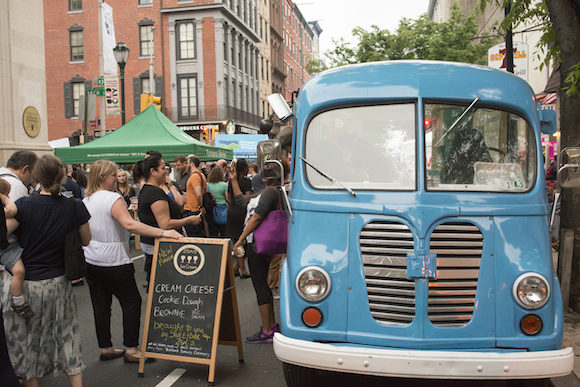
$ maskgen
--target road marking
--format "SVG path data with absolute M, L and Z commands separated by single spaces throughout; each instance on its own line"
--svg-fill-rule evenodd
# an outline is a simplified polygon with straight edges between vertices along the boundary
M 186 369 L 178 368 L 176 368 L 168 375 L 158 384 L 157 383 L 156 387 L 169 387 L 173 385 L 186 371 Z
M 144 256 L 144 254 L 140 254 L 142 255 L 139 255 L 135 257 L 131 258 L 132 261 L 143 258 Z

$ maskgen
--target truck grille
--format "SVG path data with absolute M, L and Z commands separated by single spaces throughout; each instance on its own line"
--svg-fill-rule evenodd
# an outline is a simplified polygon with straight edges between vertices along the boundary
M 435 228 L 430 239 L 430 254 L 437 254 L 437 280 L 429 279 L 428 314 L 429 319 L 434 325 L 443 327 L 464 326 L 471 320 L 473 313 L 483 245 L 483 237 L 479 228 L 469 223 L 445 223 Z
M 408 226 L 397 222 L 387 221 L 374 221 L 366 225 L 360 233 L 360 243 L 364 270 L 371 314 L 379 323 L 394 325 L 406 325 L 413 321 L 415 314 L 415 284 L 413 280 L 406 280 L 407 253 L 414 253 L 414 242 L 413 235 Z

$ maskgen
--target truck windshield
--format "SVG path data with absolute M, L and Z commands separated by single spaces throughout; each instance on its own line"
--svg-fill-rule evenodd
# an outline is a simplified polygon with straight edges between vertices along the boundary
M 426 156 L 427 190 L 450 191 L 519 192 L 528 191 L 533 185 L 536 174 L 536 151 L 533 131 L 524 119 L 512 113 L 491 108 L 478 108 L 474 106 L 456 125 L 451 131 L 447 130 L 465 110 L 465 106 L 441 104 L 425 104 L 424 125 Z
M 414 103 L 345 108 L 324 112 L 313 118 L 307 129 L 305 145 L 305 157 L 310 163 L 350 188 L 356 190 L 414 190 L 416 186 L 416 108 Z M 312 187 L 322 189 L 337 189 L 336 185 L 305 164 L 307 179 Z

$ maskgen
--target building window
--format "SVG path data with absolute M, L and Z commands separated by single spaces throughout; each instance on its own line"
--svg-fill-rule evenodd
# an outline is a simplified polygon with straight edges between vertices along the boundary
M 224 57 L 224 61 L 228 62 L 228 38 L 229 34 L 227 31 L 227 24 L 224 28 L 224 40 L 223 47 L 224 51 L 223 53 Z
M 178 36 L 178 59 L 195 59 L 195 35 L 194 24 L 191 20 L 186 22 L 180 22 L 177 24 Z
M 65 118 L 78 117 L 80 109 L 80 97 L 85 95 L 85 91 L 91 88 L 92 83 L 90 80 L 88 81 L 84 78 L 78 75 L 77 75 L 64 84 L 64 94 Z
M 69 11 L 78 11 L 82 10 L 82 0 L 69 0 Z
M 145 18 L 138 23 L 139 27 L 140 54 L 140 56 L 150 56 L 154 53 L 153 44 L 153 21 L 149 19 Z
M 139 0 L 139 5 L 151 5 L 153 4 L 153 0 Z
M 263 36 L 263 20 L 261 16 L 259 17 L 260 27 L 260 38 L 264 37 Z
M 239 38 L 238 55 L 238 66 L 241 71 L 242 68 L 242 52 L 243 44 L 241 36 Z
M 197 109 L 197 80 L 196 76 L 188 75 L 180 75 L 178 77 L 179 89 L 178 87 L 179 109 L 179 119 L 188 118 L 196 118 L 198 114 Z
M 265 58 L 261 57 L 261 78 L 264 79 L 264 59 Z
M 84 61 L 83 35 L 83 27 L 80 26 L 76 24 L 69 28 L 70 40 L 70 61 Z
M 266 60 L 266 80 L 269 81 L 269 62 L 270 61 Z
M 149 77 L 143 77 L 145 78 L 140 78 L 141 88 L 141 93 L 144 94 L 150 94 L 150 82 Z
M 265 23 L 265 32 L 264 30 L 265 36 L 265 43 L 268 43 L 268 25 L 266 21 Z

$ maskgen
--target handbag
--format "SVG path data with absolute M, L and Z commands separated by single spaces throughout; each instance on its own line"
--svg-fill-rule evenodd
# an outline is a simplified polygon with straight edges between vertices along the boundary
M 288 236 L 288 221 L 285 209 L 281 207 L 280 193 L 278 190 L 278 208 L 267 215 L 253 233 L 255 246 L 258 254 L 264 254 L 269 255 L 286 253 Z
M 227 223 L 228 205 L 226 204 L 216 204 L 214 208 L 213 209 L 213 222 L 216 224 L 220 225 L 224 225 Z
M 83 278 L 86 274 L 87 268 L 80 235 L 78 230 L 79 226 L 77 223 L 76 214 L 76 203 L 74 198 L 70 198 L 69 201 L 71 209 L 71 215 L 70 228 L 66 235 L 64 250 L 64 256 L 65 276 L 67 280 L 73 280 Z

